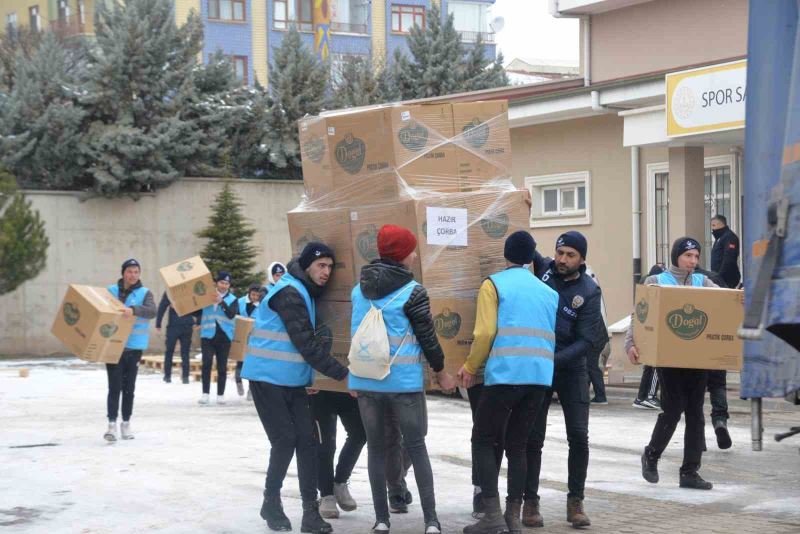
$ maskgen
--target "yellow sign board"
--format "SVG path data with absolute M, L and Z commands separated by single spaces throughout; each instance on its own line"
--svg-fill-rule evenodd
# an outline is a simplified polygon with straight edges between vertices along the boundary
M 668 74 L 666 78 L 666 104 L 667 136 L 673 137 L 743 128 L 745 121 L 746 81 L 747 60 L 742 60 L 728 63 Z

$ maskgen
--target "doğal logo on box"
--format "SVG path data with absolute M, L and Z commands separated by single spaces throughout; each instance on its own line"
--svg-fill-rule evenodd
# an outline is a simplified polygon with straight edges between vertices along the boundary
M 343 169 L 350 174 L 357 174 L 362 169 L 366 154 L 366 147 L 364 141 L 353 136 L 352 133 L 348 133 L 336 146 L 335 151 L 336 160 Z
M 407 149 L 411 151 L 418 151 L 422 149 L 427 145 L 428 137 L 428 129 L 421 125 L 413 121 L 410 125 L 399 130 L 398 134 L 398 138 L 401 144 Z
M 692 340 L 698 337 L 706 328 L 708 321 L 708 317 L 706 313 L 687 303 L 680 309 L 669 312 L 666 316 L 666 322 L 668 327 L 675 335 L 684 340 Z
M 201 281 L 199 281 L 194 284 L 193 289 L 193 293 L 198 296 L 203 296 L 205 295 L 207 291 L 205 283 Z
M 636 316 L 640 323 L 645 323 L 648 315 L 649 309 L 649 304 L 645 299 L 641 299 L 636 305 Z
M 320 163 L 325 153 L 325 144 L 322 138 L 317 137 L 310 140 L 303 145 L 302 149 L 303 157 L 306 158 L 314 163 Z
M 72 326 L 78 322 L 80 318 L 80 312 L 78 308 L 75 304 L 68 302 L 64 304 L 62 311 L 64 319 L 67 325 Z
M 480 220 L 480 224 L 482 229 L 486 235 L 492 238 L 497 239 L 504 237 L 509 229 L 509 217 L 507 213 L 499 213 L 501 214 L 491 215 Z
M 438 335 L 446 339 L 453 339 L 459 333 L 461 325 L 461 318 L 460 314 L 453 312 L 448 308 L 444 308 L 440 314 L 436 315 L 433 319 L 435 330 Z
M 299 255 L 302 251 L 309 242 L 319 242 L 323 241 L 309 230 L 295 242 L 296 251 Z
M 374 225 L 369 225 L 365 230 L 358 235 L 356 242 L 358 252 L 362 259 L 367 261 L 371 261 L 378 258 L 377 238 L 378 228 Z
M 193 269 L 193 264 L 189 261 L 183 261 L 177 265 L 176 270 L 179 272 L 187 272 Z
M 462 134 L 468 143 L 475 148 L 480 148 L 484 146 L 488 139 L 490 131 L 489 125 L 481 122 L 478 118 L 473 118 L 473 120 L 462 128 Z
M 100 335 L 104 338 L 109 338 L 113 336 L 118 330 L 118 326 L 113 323 L 107 323 L 100 326 L 99 331 Z

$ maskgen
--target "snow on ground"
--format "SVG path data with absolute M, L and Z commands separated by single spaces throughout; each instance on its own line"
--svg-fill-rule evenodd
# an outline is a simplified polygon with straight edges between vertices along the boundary
M 51 533 L 58 532 L 106 533 L 151 531 L 177 533 L 266 532 L 259 511 L 269 445 L 252 404 L 237 395 L 230 379 L 226 406 L 215 405 L 205 406 L 196 404 L 201 392 L 199 382 L 163 384 L 161 375 L 140 368 L 132 426 L 137 439 L 108 445 L 101 437 L 105 429 L 106 372 L 102 366 L 72 360 L 0 361 L 0 527 L 9 532 Z M 661 464 L 662 483 L 652 486 L 641 479 L 639 456 L 652 428 L 656 413 L 631 409 L 629 401 L 612 399 L 612 405 L 593 408 L 590 426 L 591 453 L 586 508 L 594 520 L 612 505 L 613 498 L 645 497 L 669 503 L 763 513 L 800 524 L 800 460 L 796 441 L 766 442 L 764 453 L 750 451 L 749 419 L 740 415 L 732 419 L 733 450 L 718 451 L 712 430 L 707 426 L 708 453 L 704 457 L 703 475 L 716 484 L 714 492 L 681 491 L 676 485 L 683 431 L 681 424 Z M 470 479 L 470 412 L 467 402 L 430 396 L 428 446 L 433 465 L 440 520 L 448 533 L 458 531 L 470 521 L 472 489 Z M 544 453 L 541 494 L 544 503 L 563 514 L 567 473 L 567 449 L 562 412 L 556 404 L 551 410 Z M 364 451 L 351 478 L 351 490 L 360 508 L 333 522 L 336 532 L 368 532 L 374 521 Z M 299 532 L 301 509 L 294 462 L 282 490 L 286 510 Z M 422 532 L 421 512 L 416 501 L 407 516 L 393 516 L 392 533 Z M 19 366 L 31 367 L 29 378 L 18 377 Z M 790 425 L 781 420 L 766 435 Z M 416 498 L 412 474 L 409 481 Z M 339 443 L 345 434 L 340 427 Z

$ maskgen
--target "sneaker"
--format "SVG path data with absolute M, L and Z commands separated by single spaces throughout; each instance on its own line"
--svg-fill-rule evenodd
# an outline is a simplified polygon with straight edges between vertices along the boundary
M 209 398 L 209 394 L 205 393 L 203 394 L 202 394 L 201 398 L 198 402 L 199 404 L 204 405 L 208 405 L 210 401 Z
M 710 490 L 713 488 L 713 484 L 704 480 L 697 472 L 685 474 L 681 472 L 680 477 L 679 486 L 682 488 L 705 490 Z
M 732 441 L 729 433 L 727 427 L 726 420 L 717 420 L 713 425 L 716 436 L 717 443 L 719 448 L 724 450 L 729 449 L 732 445 Z
M 383 522 L 377 521 L 371 530 L 375 534 L 388 534 L 390 530 L 390 526 L 388 522 Z
M 217 404 L 222 405 L 226 404 L 226 402 L 224 396 L 225 395 L 217 395 L 216 400 Z
M 185 384 L 189 384 L 189 377 L 187 376 L 183 377 L 182 378 L 182 383 Z
M 171 383 L 171 377 L 169 376 L 164 376 L 163 381 L 163 382 L 167 383 Z
M 247 392 L 246 399 L 248 401 L 253 401 L 252 392 L 249 388 Z
M 237 392 L 239 396 L 243 396 L 244 394 L 244 390 L 243 383 L 241 382 L 236 382 Z
M 349 491 L 349 484 L 347 483 L 334 483 L 333 492 L 336 502 L 340 508 L 345 511 L 353 511 L 357 509 L 357 503 L 353 498 Z
M 645 410 L 652 409 L 650 406 L 646 405 L 644 401 L 637 398 L 638 399 L 633 400 L 632 407 Z
M 441 534 L 441 527 L 440 523 L 436 520 L 432 520 L 427 522 L 426 523 L 426 527 L 424 533 L 427 534 Z
M 322 517 L 326 519 L 335 519 L 339 518 L 339 512 L 336 499 L 333 495 L 325 495 L 327 496 L 322 496 L 319 508 L 319 512 Z
M 411 505 L 413 501 L 413 497 L 410 491 L 406 491 L 403 497 L 404 501 L 407 505 Z
M 121 438 L 124 440 L 130 440 L 135 438 L 131 430 L 129 421 L 123 421 L 120 428 L 121 434 Z
M 607 405 L 609 404 L 607 399 L 605 398 L 599 399 L 595 397 L 590 400 L 591 404 L 602 405 Z
M 391 513 L 408 513 L 408 506 L 405 501 L 404 496 L 398 495 L 394 495 L 389 497 L 389 507 Z
M 117 426 L 116 421 L 112 421 L 108 423 L 108 428 L 103 437 L 106 441 L 111 442 L 117 442 Z
M 645 406 L 650 409 L 659 410 L 661 409 L 661 403 L 659 399 L 655 397 L 648 397 L 648 398 L 643 401 L 642 401 Z
M 658 459 L 647 453 L 646 449 L 641 456 L 642 474 L 643 478 L 650 483 L 658 483 L 659 479 L 659 475 L 657 467 L 658 463 Z

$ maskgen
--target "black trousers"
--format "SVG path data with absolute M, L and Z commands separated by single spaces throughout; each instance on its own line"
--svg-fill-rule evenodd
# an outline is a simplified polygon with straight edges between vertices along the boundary
M 395 411 L 387 407 L 384 414 L 385 463 L 386 481 L 388 496 L 404 496 L 408 490 L 406 479 L 408 472 L 412 465 L 412 461 L 404 442 L 399 420 Z M 427 436 L 427 410 L 426 399 L 423 394 L 421 400 L 425 414 L 423 418 L 424 426 L 423 433 Z
M 334 483 L 344 483 L 348 481 L 363 448 L 366 443 L 366 434 L 362 423 L 357 400 L 348 393 L 324 391 L 310 396 L 312 415 L 315 420 L 318 434 L 317 459 L 317 485 L 321 496 L 333 495 Z M 347 434 L 347 438 L 341 450 L 334 471 L 334 459 L 336 450 L 337 418 L 341 420 Z
M 476 414 L 479 401 L 484 388 L 484 384 L 476 384 L 467 390 L 469 403 L 472 415 L 473 427 L 476 422 Z M 495 439 L 494 450 L 497 468 L 499 472 L 502 461 L 504 449 L 504 441 L 505 427 Z M 472 458 L 472 485 L 480 487 L 478 467 L 475 457 Z
M 508 462 L 507 501 L 522 502 L 527 466 L 526 448 L 535 416 L 545 397 L 546 387 L 533 385 L 493 385 L 484 386 L 478 404 L 475 422 L 472 434 L 472 457 L 478 464 L 478 478 L 483 498 L 494 498 L 499 495 L 498 486 L 499 471 L 497 462 L 496 449 L 498 436 L 502 436 L 505 428 L 505 449 Z
M 166 346 L 165 351 L 164 374 L 165 378 L 171 378 L 173 357 L 177 342 L 180 342 L 180 352 L 182 368 L 182 378 L 188 379 L 190 368 L 190 352 L 192 337 L 192 327 L 172 327 L 168 326 L 166 332 Z
M 210 386 L 212 366 L 214 358 L 216 355 L 217 378 L 217 395 L 224 395 L 227 376 L 227 366 L 228 358 L 231 342 L 221 328 L 217 327 L 214 338 L 210 339 L 205 338 L 201 340 L 202 361 L 202 392 L 207 395 L 210 391 Z
M 708 371 L 707 384 L 707 389 L 710 395 L 710 399 L 712 407 L 711 415 L 712 425 L 718 421 L 725 421 L 729 418 L 727 398 L 726 383 L 727 371 L 723 370 L 712 370 Z
M 683 413 L 685 417 L 684 451 L 683 462 L 679 472 L 686 474 L 696 472 L 701 464 L 701 458 L 705 445 L 703 408 L 708 372 L 703 370 L 672 368 L 658 368 L 657 371 L 662 389 L 662 410 L 657 419 L 646 453 L 659 459 L 672 437 Z
M 122 415 L 123 421 L 129 421 L 132 414 L 136 380 L 138 372 L 138 367 L 142 354 L 142 350 L 124 350 L 118 364 L 106 364 L 108 380 L 107 411 L 108 421 L 116 421 L 118 416 L 120 401 L 120 394 L 122 397 Z
M 285 387 L 264 382 L 250 381 L 250 387 L 257 412 L 271 445 L 265 484 L 266 496 L 278 496 L 293 456 L 297 452 L 297 468 L 301 497 L 303 501 L 313 501 L 317 499 L 317 466 L 315 432 L 307 393 L 305 387 Z
M 235 372 L 235 381 L 237 384 L 241 384 L 242 382 L 241 372 L 243 367 L 243 361 L 239 361 L 236 365 Z
M 642 401 L 650 397 L 657 397 L 658 393 L 659 385 L 658 375 L 653 367 L 645 365 L 643 371 L 637 396 L 638 400 Z
M 585 372 L 576 369 L 554 373 L 552 388 L 548 389 L 536 417 L 527 447 L 528 465 L 525 492 L 525 499 L 538 499 L 538 492 L 542 452 L 546 434 L 547 418 L 553 394 L 557 393 L 564 415 L 569 452 L 568 457 L 568 496 L 583 499 L 585 483 L 589 459 L 588 431 L 589 411 L 589 401 L 588 380 Z
M 595 398 L 599 400 L 606 400 L 606 394 L 603 371 L 599 368 L 600 358 L 600 351 L 595 355 L 587 358 L 587 367 L 588 377 L 593 389 Z

